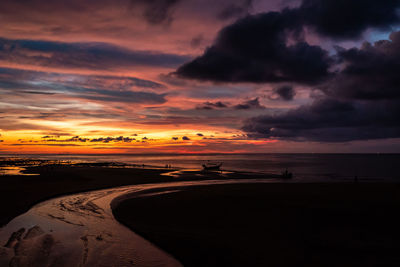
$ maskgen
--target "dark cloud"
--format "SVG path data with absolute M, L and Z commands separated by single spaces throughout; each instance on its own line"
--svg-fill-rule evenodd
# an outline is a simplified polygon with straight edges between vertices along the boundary
M 113 45 L 106 43 L 68 43 L 47 41 L 29 40 L 13 40 L 0 38 L 0 60 L 9 61 L 13 63 L 24 64 L 38 66 L 65 68 L 101 69 L 105 70 L 143 66 L 175 67 L 190 59 L 185 56 L 149 51 L 136 51 Z
M 292 18 L 291 10 L 282 12 L 271 12 L 252 16 L 248 16 L 221 30 L 214 44 L 205 51 L 203 55 L 181 66 L 174 74 L 180 77 L 193 79 L 223 82 L 254 82 L 254 83 L 291 81 L 295 82 L 312 83 L 327 77 L 331 60 L 327 52 L 318 46 L 313 46 L 301 41 L 291 45 L 286 43 L 289 31 L 295 36 L 301 30 Z
M 243 101 L 244 102 L 235 105 L 225 102 L 225 103 L 220 101 L 214 102 L 210 102 L 208 101 L 196 106 L 196 110 L 208 110 L 229 109 L 240 110 L 261 109 L 265 109 L 265 107 L 260 104 L 259 99 L 257 96 L 256 98 Z
M 260 104 L 258 96 L 257 98 L 251 99 L 244 102 L 240 104 L 234 106 L 234 109 L 242 110 L 253 109 L 264 109 L 265 107 Z
M 179 139 L 178 137 L 172 137 L 171 139 L 175 141 Z
M 357 38 L 368 28 L 384 28 L 388 29 L 390 25 L 398 24 L 400 20 L 398 9 L 400 6 L 400 1 L 396 0 L 386 0 L 382 1 L 370 0 L 303 0 L 301 5 L 297 12 L 299 14 L 301 22 L 315 29 L 320 34 L 331 37 L 345 39 L 352 39 Z
M 241 103 L 236 105 L 232 105 L 229 103 L 225 103 L 220 101 L 214 102 L 210 102 L 208 101 L 196 106 L 197 111 L 198 110 L 211 110 L 224 109 L 228 108 L 238 110 L 259 109 L 264 109 L 265 107 L 260 104 L 259 100 L 258 96 L 257 98 L 246 100 L 245 101 Z
M 318 98 L 310 105 L 300 107 L 278 115 L 269 115 L 251 118 L 246 121 L 243 129 L 252 136 L 286 139 L 302 141 L 307 140 L 333 142 L 374 139 L 393 138 L 400 138 L 400 79 L 398 75 L 400 71 L 400 32 L 395 32 L 390 35 L 390 40 L 377 41 L 374 45 L 366 43 L 360 48 L 345 49 L 340 48 L 337 55 L 343 66 L 332 78 L 317 86 L 324 94 Z
M 293 87 L 292 86 L 284 85 L 286 86 L 281 86 L 274 89 L 273 91 L 273 95 L 269 97 L 271 98 L 270 99 L 276 100 L 280 99 L 279 100 L 289 101 L 293 100 L 294 97 L 296 93 Z M 274 96 L 275 95 L 277 96 Z
M 196 109 L 201 110 L 208 110 L 215 109 L 226 108 L 230 105 L 228 103 L 224 103 L 220 101 L 214 102 L 210 102 L 208 101 L 200 105 L 196 106 Z
M 329 142 L 339 142 L 400 137 L 400 79 L 398 75 L 400 71 L 400 32 L 391 33 L 390 40 L 379 41 L 374 44 L 364 43 L 361 48 L 346 49 L 338 47 L 336 55 L 331 56 L 320 47 L 310 45 L 303 40 L 304 28 L 312 29 L 315 34 L 335 40 L 357 39 L 368 29 L 387 29 L 399 23 L 399 11 L 400 1 L 391 0 L 385 1 L 303 0 L 299 7 L 250 16 L 239 20 L 220 31 L 213 45 L 206 50 L 203 55 L 177 69 L 175 75 L 186 78 L 219 82 L 250 82 L 255 83 L 288 82 L 306 84 L 314 90 L 318 89 L 323 93 L 310 104 L 284 112 L 259 116 L 248 119 L 242 129 L 253 137 L 273 138 L 302 141 L 307 140 Z M 283 86 L 274 89 L 275 99 L 292 100 L 296 93 L 291 86 Z M 247 107 L 251 105 L 238 105 L 235 107 Z
M 218 19 L 224 20 L 232 18 L 236 18 L 245 15 L 247 15 L 252 6 L 253 2 L 253 0 L 240 0 L 236 1 L 232 1 L 220 11 L 217 15 Z
M 201 136 L 199 137 L 205 136 L 201 133 L 197 133 L 197 136 Z
M 190 140 L 190 138 L 186 136 L 184 136 L 183 135 L 182 140 Z
M 254 136 L 262 136 L 270 138 L 323 141 L 333 142 L 371 139 L 394 138 L 400 137 L 400 79 L 398 75 L 400 71 L 400 32 L 393 32 L 390 36 L 390 40 L 382 40 L 372 44 L 365 42 L 361 48 L 344 49 L 338 47 L 338 57 L 343 67 L 332 78 L 317 86 L 324 94 L 310 105 L 300 107 L 282 114 L 273 116 L 269 115 L 252 118 L 246 121 L 243 129 Z
M 30 94 L 45 95 L 54 95 L 54 93 L 45 92 L 33 91 L 20 91 L 26 94 Z
M 117 137 L 103 137 L 90 139 L 90 142 L 95 143 L 100 143 L 98 142 L 104 143 L 117 142 L 132 143 L 130 142 L 137 140 L 134 138 L 127 137 L 121 136 Z M 85 142 L 89 139 L 87 139 L 83 142 Z
M 172 14 L 173 9 L 180 0 L 130 0 L 131 4 L 133 8 L 139 7 L 144 9 L 143 12 L 143 16 L 149 24 L 154 24 L 171 23 L 173 19 Z
M 343 70 L 337 74 L 334 78 L 318 87 L 330 96 L 348 99 L 361 99 L 366 100 L 389 99 L 400 99 L 400 32 L 393 32 L 390 36 L 390 40 L 385 40 L 379 41 L 374 44 L 364 43 L 360 49 L 354 48 L 347 50 L 339 48 L 338 55 L 344 66 Z
M 340 0 L 303 0 L 300 6 L 295 8 L 287 8 L 279 12 L 272 12 L 248 16 L 222 29 L 219 33 L 213 45 L 205 50 L 204 54 L 178 68 L 174 74 L 184 78 L 220 82 L 251 82 L 255 83 L 274 82 L 285 82 L 312 83 L 319 82 L 328 76 L 333 60 L 324 49 L 318 46 L 309 45 L 303 38 L 304 28 L 313 28 L 317 34 L 334 39 L 356 39 L 368 28 L 387 28 L 400 22 L 399 9 L 400 1 L 396 0 L 381 1 L 369 0 L 356 0 L 352 1 Z
M 84 138 L 77 136 L 75 136 L 70 138 L 64 139 L 55 139 L 57 138 L 47 139 L 46 139 L 42 141 L 49 142 L 59 142 L 63 143 L 64 142 L 86 142 L 90 140 L 91 139 L 85 138 Z M 44 138 L 43 136 L 42 138 Z
M 247 120 L 243 128 L 250 136 L 257 137 L 275 138 L 289 140 L 305 141 L 310 140 L 314 141 L 335 142 L 358 140 L 389 138 L 400 137 L 400 125 L 398 119 L 400 115 L 400 108 L 399 103 L 388 103 L 384 101 L 379 103 L 357 103 L 327 99 L 317 100 L 311 105 L 301 107 L 280 115 L 255 117 Z

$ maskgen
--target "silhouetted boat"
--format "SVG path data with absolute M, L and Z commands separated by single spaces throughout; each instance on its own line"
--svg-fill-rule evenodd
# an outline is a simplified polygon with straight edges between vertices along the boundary
M 291 179 L 293 176 L 293 174 L 286 169 L 284 172 L 283 171 L 281 177 L 285 179 Z
M 204 164 L 201 165 L 203 166 L 203 170 L 211 171 L 215 171 L 220 170 L 220 166 L 221 167 L 223 163 L 221 162 L 217 163 L 213 162 L 208 162 Z

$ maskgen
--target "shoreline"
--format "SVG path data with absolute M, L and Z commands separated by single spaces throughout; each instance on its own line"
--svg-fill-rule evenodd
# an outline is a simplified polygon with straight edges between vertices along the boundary
M 229 172 L 223 173 L 180 170 L 174 168 L 170 169 L 148 166 L 124 167 L 124 164 L 112 163 L 81 163 L 77 164 L 52 164 L 40 166 L 27 166 L 23 171 L 24 175 L 0 175 L 0 211 L 0 227 L 5 225 L 14 218 L 26 212 L 33 206 L 41 202 L 49 199 L 74 193 L 78 193 L 127 185 L 167 182 L 197 180 L 205 179 L 266 178 L 271 178 L 270 175 L 253 173 Z M 178 172 L 178 175 L 164 175 L 171 172 Z M 38 174 L 36 175 L 25 175 L 27 174 Z
M 135 265 L 140 266 L 164 266 L 177 267 L 182 265 L 171 256 L 116 221 L 111 211 L 110 202 L 113 198 L 128 192 L 149 188 L 168 183 L 140 185 L 131 185 L 91 191 L 84 193 L 79 193 L 50 199 L 32 207 L 29 211 L 14 219 L 0 230 L 0 240 L 5 246 L 0 248 L 0 265 L 31 266 L 127 266 Z
M 154 183 L 171 181 L 171 177 L 167 177 L 160 175 L 166 171 L 158 169 L 133 169 L 98 167 L 85 167 L 64 166 L 60 167 L 55 167 L 50 171 L 46 170 L 42 167 L 28 167 L 25 172 L 32 173 L 37 173 L 40 175 L 10 175 L 0 176 L 0 214 L 0 227 L 5 225 L 14 218 L 26 212 L 33 206 L 46 200 L 70 194 L 109 188 L 126 185 L 132 185 L 144 183 Z

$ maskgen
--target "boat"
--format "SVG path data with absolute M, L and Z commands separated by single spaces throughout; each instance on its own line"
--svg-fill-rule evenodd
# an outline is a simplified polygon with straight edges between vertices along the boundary
M 203 170 L 208 171 L 219 171 L 221 166 L 222 166 L 223 163 L 221 162 L 208 162 L 204 164 L 202 164 Z
M 293 176 L 293 174 L 286 169 L 284 172 L 283 171 L 281 177 L 285 179 L 291 179 Z

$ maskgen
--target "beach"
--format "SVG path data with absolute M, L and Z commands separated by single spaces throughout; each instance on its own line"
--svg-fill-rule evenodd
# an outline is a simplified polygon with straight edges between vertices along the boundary
M 168 170 L 145 168 L 119 168 L 96 166 L 75 166 L 61 165 L 57 166 L 32 167 L 27 169 L 28 172 L 40 175 L 16 175 L 0 176 L 0 226 L 5 224 L 15 217 L 26 211 L 35 204 L 50 198 L 62 195 L 105 188 L 134 184 L 145 183 L 151 183 L 171 181 L 172 177 L 160 175 Z
M 243 172 L 203 172 L 199 170 L 182 170 L 144 166 L 128 167 L 123 164 L 58 164 L 27 167 L 22 174 L 37 174 L 33 175 L 5 175 L 0 178 L 1 225 L 5 225 L 13 218 L 25 212 L 49 208 L 35 204 L 57 202 L 54 197 L 64 196 L 60 203 L 71 203 L 73 213 L 61 216 L 56 214 L 68 212 L 62 204 L 45 218 L 60 227 L 66 222 L 70 227 L 71 221 L 66 220 L 70 215 L 77 223 L 77 228 L 81 229 L 81 223 L 87 220 L 87 230 L 97 232 L 89 242 L 101 243 L 103 237 L 98 238 L 97 227 L 92 228 L 90 219 L 99 215 L 92 204 L 82 206 L 80 199 L 99 199 L 95 190 L 110 188 L 103 193 L 111 203 L 97 202 L 104 210 L 111 205 L 110 215 L 105 216 L 115 225 L 115 219 L 174 258 L 185 266 L 398 266 L 400 262 L 398 254 L 400 234 L 398 212 L 400 208 L 400 184 L 389 182 L 372 182 L 298 183 L 282 179 L 277 175 Z M 132 184 L 132 193 L 127 189 L 119 187 Z M 75 219 L 76 210 L 86 210 Z M 122 230 L 116 231 L 123 236 L 128 236 Z M 118 197 L 111 197 L 114 191 L 119 193 Z M 29 220 L 20 218 L 30 227 Z M 86 218 L 87 208 L 92 215 Z M 106 230 L 108 224 L 101 221 Z
M 171 188 L 164 194 L 147 194 L 122 201 L 113 211 L 115 218 L 134 231 L 173 255 L 185 266 L 399 266 L 400 258 L 398 253 L 400 233 L 398 226 L 400 222 L 397 213 L 400 207 L 400 185 L 396 184 L 371 183 L 359 184 L 347 183 L 325 184 L 297 184 L 269 183 L 267 184 L 242 184 L 199 186 L 176 191 Z
M 32 175 L 6 175 L 0 176 L 0 226 L 3 226 L 13 218 L 25 212 L 35 204 L 53 197 L 80 192 L 129 185 L 166 182 L 205 179 L 217 179 L 221 177 L 230 179 L 247 178 L 271 178 L 270 175 L 235 172 L 221 173 L 215 172 L 204 173 L 199 171 L 179 171 L 175 169 L 165 168 L 158 168 L 151 166 L 127 166 L 123 164 L 97 163 L 84 163 L 76 164 L 72 163 L 54 164 L 45 160 L 36 162 L 36 159 L 33 166 L 26 167 L 22 174 L 34 174 Z M 163 175 L 163 174 L 171 173 L 171 175 Z M 37 167 L 38 163 L 43 165 Z M 13 161 L 8 165 L 13 165 Z

